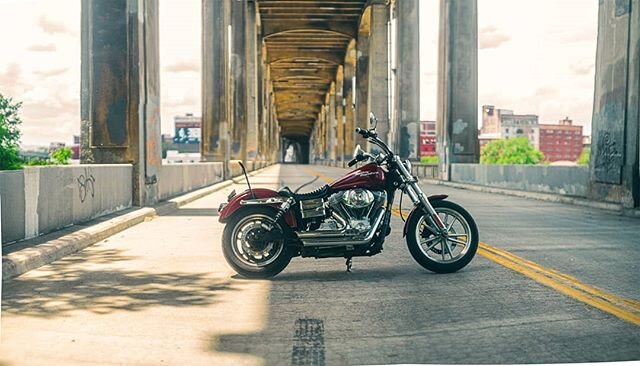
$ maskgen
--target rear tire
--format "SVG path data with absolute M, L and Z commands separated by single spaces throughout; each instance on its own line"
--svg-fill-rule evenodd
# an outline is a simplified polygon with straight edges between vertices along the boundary
M 450 201 L 442 200 L 430 202 L 438 214 L 444 221 L 450 218 L 452 222 L 444 222 L 450 226 L 449 234 L 452 236 L 445 241 L 430 231 L 425 226 L 427 222 L 425 213 L 412 215 L 409 223 L 406 237 L 408 248 L 412 256 L 420 265 L 429 270 L 438 273 L 450 273 L 455 272 L 466 266 L 474 257 L 478 247 L 479 237 L 477 226 L 471 215 L 462 207 Z M 460 244 L 465 241 L 465 245 Z
M 274 223 L 273 219 L 276 213 L 274 209 L 266 207 L 253 207 L 243 209 L 229 219 L 224 229 L 222 244 L 223 254 L 228 264 L 241 276 L 253 279 L 264 279 L 273 277 L 285 269 L 289 263 L 293 255 L 284 238 L 276 242 L 262 243 L 263 248 L 256 248 L 250 245 L 243 237 L 249 233 L 256 230 L 262 222 Z M 281 223 L 276 224 L 281 228 L 287 224 Z

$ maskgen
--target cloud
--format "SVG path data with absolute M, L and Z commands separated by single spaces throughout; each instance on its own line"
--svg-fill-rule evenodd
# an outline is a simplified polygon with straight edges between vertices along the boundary
M 16 63 L 10 63 L 7 67 L 5 71 L 0 71 L 0 92 L 7 97 L 17 98 L 19 95 L 32 89 L 32 88 L 23 81 L 22 76 L 22 68 L 20 64 Z
M 70 69 L 67 67 L 61 67 L 63 68 L 58 68 L 54 69 L 39 71 L 35 71 L 34 74 L 40 77 L 45 78 L 53 77 L 61 75 L 67 72 Z
M 53 21 L 49 19 L 43 14 L 38 21 L 38 25 L 45 33 L 54 34 L 58 33 L 65 34 L 70 34 L 73 32 L 67 28 L 65 24 Z
M 595 42 L 597 39 L 597 27 L 590 28 L 586 29 L 572 30 L 565 32 L 559 36 L 560 42 L 565 43 Z
M 69 98 L 57 94 L 53 94 L 48 98 L 38 102 L 24 103 L 23 108 L 24 120 L 32 121 L 35 123 L 47 121 L 59 121 L 61 117 L 79 116 L 80 102 L 78 98 Z
M 571 64 L 570 69 L 574 74 L 579 75 L 590 75 L 592 74 L 595 67 L 595 64 L 593 60 L 583 60 L 583 61 Z
M 501 32 L 496 28 L 492 26 L 488 26 L 481 29 L 479 33 L 479 49 L 487 49 L 498 48 L 504 43 L 510 41 L 511 37 Z
M 537 88 L 532 96 L 539 100 L 552 97 L 558 94 L 559 90 L 557 88 L 550 86 L 544 86 Z
M 176 73 L 191 72 L 200 72 L 200 64 L 194 60 L 181 60 L 165 67 L 165 71 L 170 72 Z
M 36 52 L 55 52 L 57 47 L 53 44 L 35 44 L 30 46 L 26 49 L 29 51 Z

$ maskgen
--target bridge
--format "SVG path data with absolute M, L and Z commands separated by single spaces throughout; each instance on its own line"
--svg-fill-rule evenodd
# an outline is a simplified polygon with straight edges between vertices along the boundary
M 365 144 L 353 133 L 356 127 L 367 128 L 370 111 L 377 115 L 379 136 L 404 158 L 417 160 L 419 113 L 419 0 L 202 0 L 202 113 L 201 164 L 161 164 L 158 0 L 82 0 L 81 166 L 30 168 L 15 172 L 0 172 L 0 223 L 3 254 L 2 333 L 0 364 L 81 364 L 91 362 L 137 364 L 310 364 L 591 362 L 640 359 L 640 313 L 638 288 L 640 175 L 640 0 L 600 0 L 591 159 L 589 167 L 491 166 L 478 164 L 478 5 L 476 0 L 441 0 L 438 81 L 437 148 L 440 164 L 413 166 L 427 192 L 443 192 L 469 209 L 478 221 L 482 243 L 478 258 L 459 274 L 443 276 L 425 273 L 410 259 L 401 234 L 402 216 L 392 218 L 393 232 L 382 256 L 355 261 L 354 273 L 345 273 L 343 261 L 296 261 L 275 281 L 250 281 L 235 277 L 219 251 L 222 225 L 216 222 L 217 206 L 232 189 L 245 189 L 236 161 L 244 161 L 256 186 L 276 188 L 284 183 L 294 187 L 317 175 L 316 187 L 343 174 L 356 144 Z M 297 164 L 281 164 L 287 147 L 293 146 Z

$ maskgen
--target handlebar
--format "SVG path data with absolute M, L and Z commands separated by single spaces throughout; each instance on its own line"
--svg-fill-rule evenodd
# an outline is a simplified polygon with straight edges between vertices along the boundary
M 370 139 L 369 141 L 382 148 L 383 152 L 391 157 L 393 154 L 387 145 L 383 141 L 378 138 L 377 132 L 373 129 L 369 130 L 358 127 L 355 130 L 356 133 L 360 134 L 363 138 Z M 351 166 L 353 165 L 348 165 Z
M 373 138 L 377 137 L 377 133 L 376 132 L 372 130 L 368 130 L 357 127 L 355 130 L 356 132 L 365 138 Z

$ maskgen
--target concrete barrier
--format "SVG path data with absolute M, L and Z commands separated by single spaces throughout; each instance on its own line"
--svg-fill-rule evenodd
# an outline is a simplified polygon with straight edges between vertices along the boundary
M 223 180 L 223 163 L 190 163 L 186 164 L 178 164 L 162 165 L 158 179 L 159 199 L 163 200 L 210 185 L 217 183 Z
M 0 194 L 4 209 L 2 213 L 2 242 L 6 243 L 31 238 L 130 207 L 132 202 L 131 184 L 132 180 L 132 165 L 85 165 L 75 166 L 29 167 L 19 171 L 0 171 Z
M 534 192 L 549 193 L 579 197 L 587 197 L 588 177 L 589 173 L 587 167 L 576 166 L 572 167 L 527 165 L 494 165 L 472 164 L 453 164 L 451 168 L 451 181 L 455 182 Z
M 438 165 L 416 164 L 412 164 L 412 174 L 417 177 L 421 179 L 439 179 L 438 170 Z

